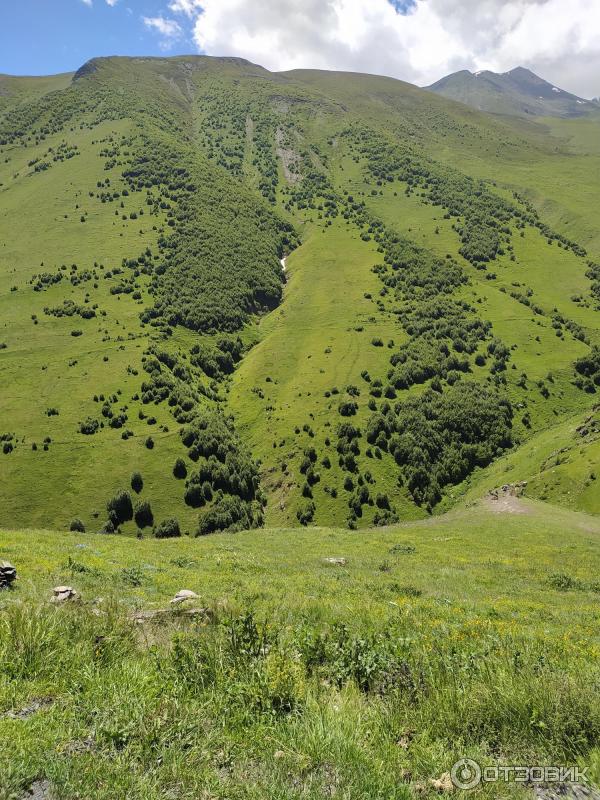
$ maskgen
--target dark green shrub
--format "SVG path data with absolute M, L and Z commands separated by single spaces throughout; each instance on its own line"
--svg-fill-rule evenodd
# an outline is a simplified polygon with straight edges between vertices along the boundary
M 84 523 L 80 519 L 76 518 L 70 522 L 69 530 L 73 532 L 78 532 L 85 533 L 85 528 Z
M 356 413 L 358 408 L 358 404 L 353 401 L 341 402 L 338 408 L 339 414 L 343 416 L 354 416 Z
M 217 531 L 226 531 L 234 532 L 259 527 L 263 524 L 263 516 L 260 510 L 255 511 L 251 502 L 247 502 L 236 496 L 225 495 L 217 500 L 207 513 L 199 519 L 198 535 L 205 535 Z
M 121 490 L 107 502 L 107 509 L 110 519 L 119 524 L 133 519 L 133 506 L 130 494 L 127 491 Z
M 185 479 L 187 476 L 187 468 L 185 463 L 183 459 L 178 458 L 175 463 L 173 469 L 173 474 L 176 478 L 181 479 Z
M 89 417 L 87 419 L 79 424 L 79 432 L 85 435 L 92 435 L 96 433 L 100 427 L 100 423 L 96 420 Z
M 149 501 L 144 500 L 137 503 L 134 512 L 134 518 L 137 525 L 140 529 L 152 526 L 154 521 L 153 515 Z
M 131 476 L 131 486 L 132 490 L 138 494 L 142 491 L 143 487 L 143 480 L 142 476 L 140 472 L 136 471 Z
M 173 538 L 181 536 L 181 533 L 179 523 L 176 518 L 170 518 L 163 521 L 155 528 L 154 533 L 155 537 L 160 539 L 165 538 Z
M 205 500 L 201 485 L 194 483 L 187 486 L 184 496 L 184 500 L 186 504 L 192 508 L 199 508 L 205 504 Z
M 376 498 L 376 504 L 378 508 L 383 509 L 389 510 L 390 508 L 389 498 L 388 498 L 387 494 L 379 493 Z
M 314 502 L 307 502 L 298 508 L 296 515 L 298 520 L 302 526 L 308 525 L 313 519 L 316 508 Z
M 115 525 L 110 518 L 102 527 L 99 531 L 100 534 L 113 534 L 115 531 Z

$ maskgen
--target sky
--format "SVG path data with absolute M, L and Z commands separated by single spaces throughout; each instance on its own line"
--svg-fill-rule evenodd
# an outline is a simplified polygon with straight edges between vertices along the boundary
M 72 71 L 94 56 L 119 55 L 175 55 L 195 53 L 241 56 L 272 70 L 302 68 L 334 69 L 387 75 L 425 86 L 458 69 L 505 71 L 523 65 L 560 87 L 585 97 L 600 96 L 600 0 L 0 0 L 0 73 L 35 75 Z

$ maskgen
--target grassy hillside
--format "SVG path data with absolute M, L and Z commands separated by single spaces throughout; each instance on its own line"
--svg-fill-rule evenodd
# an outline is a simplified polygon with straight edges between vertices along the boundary
M 598 406 L 590 413 L 568 416 L 565 421 L 541 431 L 516 451 L 501 458 L 490 467 L 474 474 L 461 486 L 457 487 L 454 498 L 464 495 L 467 501 L 478 500 L 482 494 L 501 485 L 527 481 L 527 495 L 575 510 L 582 510 L 592 514 L 600 514 L 600 493 L 597 487 L 597 468 L 599 456 L 599 431 Z
M 468 756 L 483 764 L 577 764 L 588 767 L 590 780 L 600 780 L 597 606 L 600 525 L 594 518 L 514 498 L 509 509 L 489 503 L 432 520 L 362 532 L 322 529 L 295 531 L 281 529 L 170 542 L 39 531 L 3 532 L 0 557 L 17 565 L 20 580 L 0 597 L 0 745 L 5 761 L 0 790 L 2 800 L 21 796 L 30 786 L 66 799 L 195 797 L 284 798 L 339 796 L 351 798 L 437 796 L 435 784 L 460 756 Z M 530 797 L 518 784 L 488 784 L 480 788 L 479 797 Z M 48 603 L 54 585 L 73 585 L 81 599 L 57 606 Z M 183 587 L 195 591 L 199 599 L 175 608 L 168 601 Z
M 550 430 L 567 447 L 569 434 L 563 421 L 588 413 L 600 371 L 598 313 L 599 251 L 594 220 L 597 160 L 591 121 L 508 124 L 393 79 L 302 70 L 277 75 L 238 59 L 94 59 L 71 78 L 3 80 L 0 109 L 0 353 L 5 389 L 1 396 L 0 523 L 7 526 L 81 527 L 133 534 L 174 517 L 186 532 L 306 524 L 359 527 L 420 518 L 445 507 L 503 453 L 527 453 L 528 442 Z M 575 473 L 584 476 L 590 458 L 573 453 Z M 564 500 L 561 472 L 548 499 Z M 596 512 L 594 498 L 568 504 Z

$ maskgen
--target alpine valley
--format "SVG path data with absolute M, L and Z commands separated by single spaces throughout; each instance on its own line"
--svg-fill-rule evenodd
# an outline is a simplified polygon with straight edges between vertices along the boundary
M 445 795 L 494 799 L 600 798 L 600 649 L 598 600 L 600 563 L 600 107 L 518 68 L 504 75 L 457 73 L 425 89 L 385 77 L 310 70 L 274 73 L 236 57 L 94 58 L 74 73 L 38 78 L 0 77 L 0 800 L 407 800 Z M 483 781 L 472 794 L 463 775 L 473 761 L 478 769 L 542 764 L 582 772 L 593 786 Z

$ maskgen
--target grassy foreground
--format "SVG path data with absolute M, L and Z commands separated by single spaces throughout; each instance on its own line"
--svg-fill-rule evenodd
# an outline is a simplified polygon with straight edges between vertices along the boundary
M 14 589 L 0 595 L 0 799 L 20 798 L 35 781 L 49 781 L 56 798 L 319 798 L 405 798 L 437 794 L 431 779 L 439 779 L 461 755 L 486 764 L 577 764 L 590 767 L 590 778 L 600 780 L 599 613 L 600 523 L 592 517 L 517 500 L 502 514 L 486 503 L 428 521 L 360 532 L 323 529 L 269 530 L 163 542 L 96 535 L 25 531 L 0 534 L 0 557 L 16 564 L 20 577 Z M 192 617 L 180 609 L 139 621 L 140 611 L 167 609 L 172 596 L 183 587 L 199 593 L 191 606 L 207 610 Z M 56 607 L 48 602 L 53 585 L 68 583 L 80 592 L 82 600 Z M 476 797 L 525 797 L 528 793 L 512 784 L 488 784 L 478 790 Z

